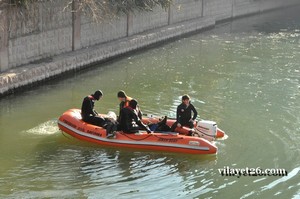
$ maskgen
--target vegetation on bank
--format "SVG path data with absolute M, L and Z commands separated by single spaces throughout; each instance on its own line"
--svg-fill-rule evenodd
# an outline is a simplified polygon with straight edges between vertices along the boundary
M 62 8 L 64 11 L 69 10 L 73 12 L 81 12 L 97 21 L 100 21 L 104 19 L 108 19 L 132 12 L 132 13 L 140 11 L 152 11 L 155 7 L 159 6 L 164 9 L 168 8 L 172 1 L 173 0 L 68 0 L 64 8 Z M 52 2 L 55 0 L 0 0 L 0 7 L 4 5 L 12 5 L 27 8 L 33 3 L 45 1 Z

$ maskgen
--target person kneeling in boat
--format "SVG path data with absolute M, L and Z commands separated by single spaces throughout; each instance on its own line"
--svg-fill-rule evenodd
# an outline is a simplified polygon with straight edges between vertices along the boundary
M 187 126 L 190 128 L 194 128 L 194 122 L 198 114 L 197 111 L 190 101 L 190 97 L 187 95 L 183 95 L 182 98 L 182 103 L 177 107 L 176 122 L 172 125 L 171 130 L 172 131 L 174 132 L 177 127 Z M 192 111 L 193 113 L 193 118 L 192 115 Z M 189 136 L 191 133 L 190 131 L 190 133 Z
M 135 99 L 133 99 L 129 102 L 129 106 L 122 108 L 120 116 L 120 128 L 123 132 L 128 133 L 135 133 L 139 132 L 139 129 L 145 130 L 148 132 L 146 133 L 151 133 L 151 131 L 149 127 L 142 122 L 138 116 L 138 111 L 136 110 L 138 103 Z
M 114 122 L 105 118 L 98 114 L 94 107 L 95 100 L 99 101 L 102 98 L 103 94 L 101 90 L 96 90 L 95 93 L 88 96 L 83 99 L 82 107 L 81 108 L 81 112 L 82 120 L 87 123 L 99 126 L 105 128 L 107 131 L 107 137 L 112 137 L 114 136 L 114 132 L 116 129 L 117 124 Z
M 134 98 L 132 98 L 126 95 L 125 91 L 121 90 L 117 93 L 117 96 L 120 101 L 119 110 L 119 119 L 122 113 L 122 109 L 129 106 L 129 102 Z M 137 104 L 137 108 L 136 108 L 138 115 L 139 118 L 142 119 L 142 113 L 139 106 Z M 119 122 L 121 121 L 119 120 L 118 120 Z

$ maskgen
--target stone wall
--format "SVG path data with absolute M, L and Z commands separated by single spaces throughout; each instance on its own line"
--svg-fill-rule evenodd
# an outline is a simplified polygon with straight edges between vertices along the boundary
M 124 54 L 124 53 L 143 48 L 149 45 L 168 40 L 191 32 L 200 30 L 204 28 L 215 26 L 215 20 L 212 18 L 203 17 L 203 18 L 183 22 L 183 23 L 166 26 L 149 31 L 115 40 L 114 41 L 92 46 L 75 51 L 71 53 L 67 53 L 56 56 L 49 62 L 42 62 L 38 64 L 28 64 L 22 67 L 18 67 L 10 70 L 4 73 L 0 74 L 0 96 L 14 91 L 19 88 L 21 88 L 43 80 L 63 74 L 68 71 L 83 68 L 91 64 Z
M 0 72 L 8 69 L 9 62 L 8 57 L 8 44 L 9 38 L 8 31 L 8 10 L 6 9 L 1 9 L 0 7 Z
M 55 2 L 48 1 L 44 2 L 34 3 L 28 9 L 20 8 L 13 6 L 8 7 L 9 17 L 9 31 L 8 54 L 8 58 L 9 62 L 8 67 L 11 68 L 45 58 L 54 56 L 62 53 L 71 51 L 72 47 L 72 15 L 70 10 L 64 11 L 63 10 L 68 0 L 63 0 Z
M 203 11 L 203 15 L 206 16 L 214 16 L 217 22 L 218 21 L 219 21 L 227 19 L 232 18 L 233 10 L 233 1 L 235 0 L 203 0 L 203 7 L 204 7 Z
M 137 34 L 150 30 L 193 19 L 208 17 L 213 17 L 217 21 L 250 14 L 300 3 L 300 0 L 288 0 L 284 1 L 280 0 L 173 0 L 172 4 L 168 9 L 156 8 L 151 12 L 136 12 L 110 20 L 97 23 L 80 13 L 72 13 L 70 6 L 66 8 L 70 0 L 42 0 L 37 3 L 32 3 L 28 9 L 14 6 L 9 6 L 5 8 L 0 8 L 0 72 L 5 70 L 48 58 L 64 53 L 73 51 Z M 74 0 L 73 5 L 76 5 Z
M 273 9 L 285 7 L 293 5 L 299 4 L 300 2 L 299 0 L 291 0 L 287 1 L 279 0 L 260 0 L 260 11 L 263 11 Z
M 154 9 L 152 10 L 154 11 L 144 12 L 140 12 L 130 13 L 128 16 L 128 36 L 139 33 L 156 28 L 157 28 L 168 25 L 168 10 L 165 10 L 159 7 Z
M 169 23 L 171 24 L 181 22 L 187 20 L 198 18 L 202 16 L 202 0 L 174 0 L 169 10 Z
M 260 1 L 262 0 L 234 0 L 233 3 L 233 12 L 232 16 L 235 17 L 252 14 L 252 13 L 256 13 L 260 11 Z M 272 3 L 269 4 L 270 8 L 274 7 L 273 6 Z M 269 0 L 265 0 L 263 1 L 267 1 Z
M 127 35 L 127 16 L 120 16 L 120 17 L 103 22 L 95 22 L 83 15 L 82 14 L 81 21 L 81 47 L 86 47 L 91 46 L 102 43 L 128 36 Z
M 286 1 L 280 0 L 232 0 L 233 2 L 232 17 L 237 17 L 252 14 L 269 10 L 286 7 L 289 6 L 299 4 L 300 2 L 299 0 L 284 0 Z
M 134 50 L 188 33 L 212 26 L 219 21 L 282 7 L 300 4 L 300 0 L 181 0 L 173 0 L 173 4 L 167 9 L 156 8 L 151 12 L 141 12 L 133 13 L 103 22 L 97 23 L 86 17 L 81 12 L 71 12 L 70 7 L 65 7 L 71 0 L 39 0 L 38 3 L 32 3 L 28 9 L 12 6 L 0 6 L 0 73 L 0 95 L 20 87 L 34 83 L 63 73 L 67 71 L 83 67 Z M 75 8 L 79 5 L 74 0 L 71 7 Z

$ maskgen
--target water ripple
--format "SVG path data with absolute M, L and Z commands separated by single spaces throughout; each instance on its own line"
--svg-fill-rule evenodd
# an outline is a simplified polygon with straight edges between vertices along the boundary
M 39 125 L 28 130 L 22 132 L 25 133 L 39 135 L 50 135 L 58 132 L 57 121 L 56 119 L 53 119 L 40 124 Z

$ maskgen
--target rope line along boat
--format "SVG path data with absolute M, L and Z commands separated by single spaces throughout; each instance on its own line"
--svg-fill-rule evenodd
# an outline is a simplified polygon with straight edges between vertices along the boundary
M 63 113 L 58 120 L 58 125 L 61 130 L 66 133 L 78 139 L 94 143 L 105 146 L 123 147 L 141 149 L 162 151 L 171 152 L 183 153 L 196 154 L 217 154 L 217 148 L 213 143 L 209 141 L 199 137 L 187 136 L 172 132 L 156 132 L 149 134 L 145 132 L 141 131 L 136 134 L 127 134 L 121 131 L 117 131 L 115 138 L 112 139 L 106 138 L 106 131 L 104 128 L 89 124 L 81 120 L 81 115 L 79 109 L 70 109 Z

